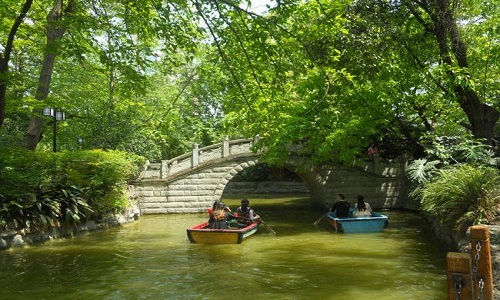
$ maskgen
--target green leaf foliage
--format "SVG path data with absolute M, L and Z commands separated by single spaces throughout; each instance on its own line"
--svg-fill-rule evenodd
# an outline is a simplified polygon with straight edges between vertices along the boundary
M 438 174 L 431 180 L 426 182 L 414 191 L 413 195 L 419 198 L 421 202 L 422 209 L 440 219 L 442 223 L 457 230 L 463 235 L 469 226 L 477 224 L 487 224 L 495 219 L 495 207 L 500 204 L 500 176 L 497 169 L 486 167 L 478 167 L 465 164 L 454 168 L 447 168 L 439 170 Z
M 119 211 L 125 208 L 129 202 L 126 193 L 127 182 L 138 174 L 140 165 L 144 164 L 144 158 L 118 151 L 104 151 L 100 150 L 56 153 L 18 149 L 3 148 L 0 155 L 0 225 L 7 225 L 42 229 L 55 226 L 62 223 L 77 224 L 89 218 L 98 218 L 106 214 Z

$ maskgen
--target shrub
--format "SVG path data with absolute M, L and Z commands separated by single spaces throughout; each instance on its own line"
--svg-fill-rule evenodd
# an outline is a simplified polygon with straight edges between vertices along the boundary
M 81 187 L 85 194 L 85 198 L 88 199 L 90 206 L 94 209 L 96 216 L 99 217 L 107 213 L 120 211 L 127 204 L 125 196 L 127 182 L 136 177 L 139 173 L 139 166 L 143 164 L 146 160 L 141 157 L 121 151 L 111 151 L 94 150 L 90 151 L 71 152 L 65 153 L 63 160 L 65 161 L 64 172 L 67 176 L 65 183 Z
M 13 223 L 17 226 L 32 228 L 44 228 L 62 223 L 75 224 L 91 216 L 98 217 L 110 212 L 116 212 L 122 210 L 127 204 L 125 192 L 128 181 L 138 175 L 139 167 L 144 161 L 142 157 L 118 151 L 104 151 L 100 150 L 54 153 L 34 151 L 29 151 L 22 149 L 1 149 L 0 158 L 0 225 Z
M 415 189 L 412 194 L 420 199 L 423 210 L 439 218 L 443 224 L 447 225 L 457 230 L 463 235 L 466 229 L 471 225 L 488 223 L 494 220 L 495 216 L 495 208 L 500 202 L 500 176 L 497 169 L 489 167 L 481 167 L 465 164 L 439 170 L 435 176 L 430 180 L 425 182 Z

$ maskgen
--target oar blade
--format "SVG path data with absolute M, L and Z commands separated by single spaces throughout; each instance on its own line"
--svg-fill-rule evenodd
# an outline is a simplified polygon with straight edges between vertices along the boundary
M 276 235 L 276 232 L 268 225 L 263 221 L 261 219 L 261 222 L 271 234 Z
M 318 226 L 318 225 L 323 219 L 327 214 L 328 212 L 326 213 L 316 221 L 312 224 L 316 227 Z

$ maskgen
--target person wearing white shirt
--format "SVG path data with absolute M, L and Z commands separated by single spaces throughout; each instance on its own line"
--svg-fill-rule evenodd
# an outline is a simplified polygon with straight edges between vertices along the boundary
M 359 194 L 357 203 L 355 205 L 354 217 L 364 217 L 371 216 L 372 214 L 372 209 L 369 203 L 365 202 L 364 200 L 364 196 L 360 195 Z

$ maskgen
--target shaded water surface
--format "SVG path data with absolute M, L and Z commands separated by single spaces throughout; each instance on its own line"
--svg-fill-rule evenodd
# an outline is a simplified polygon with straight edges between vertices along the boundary
M 261 225 L 257 234 L 238 245 L 202 245 L 188 243 L 185 228 L 206 220 L 206 214 L 143 216 L 140 221 L 118 228 L 51 242 L 39 246 L 0 251 L 0 299 L 300 299 L 446 299 L 445 253 L 440 252 L 418 216 L 411 212 L 393 211 L 383 212 L 390 216 L 390 226 L 382 233 L 345 235 L 331 233 L 324 219 L 318 228 L 311 225 L 324 213 L 310 208 L 308 198 L 281 197 L 270 199 L 250 198 L 250 204 L 277 233 L 274 237 Z M 226 203 L 234 210 L 239 202 L 237 198 L 227 198 Z

